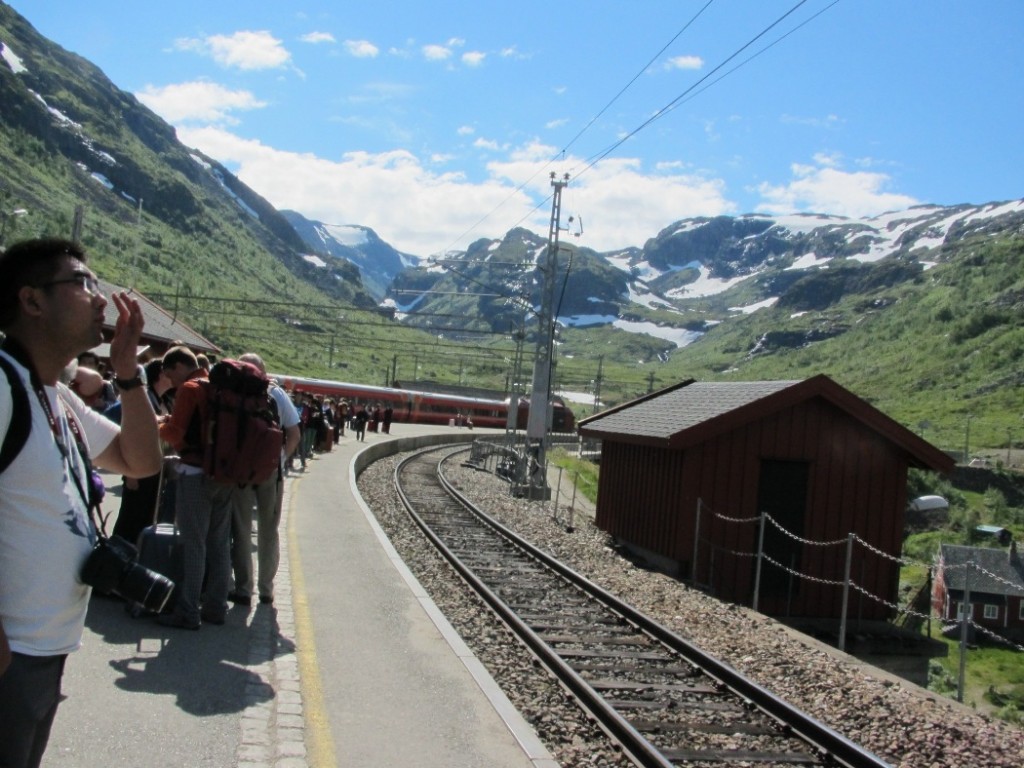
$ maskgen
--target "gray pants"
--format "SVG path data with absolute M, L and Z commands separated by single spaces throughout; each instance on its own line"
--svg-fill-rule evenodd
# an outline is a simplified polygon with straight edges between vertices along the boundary
M 200 620 L 201 611 L 220 616 L 226 614 L 230 575 L 230 545 L 232 485 L 214 481 L 201 474 L 183 474 L 178 477 L 176 505 L 176 517 L 183 553 L 183 575 L 175 611 L 190 621 Z M 202 600 L 204 577 L 206 582 L 205 600 Z
M 279 525 L 281 517 L 283 496 L 283 481 L 277 472 L 264 483 L 254 486 L 248 486 L 233 489 L 233 522 L 231 556 L 235 584 L 234 591 L 241 596 L 250 597 L 253 593 L 252 532 L 253 513 L 255 508 L 257 524 L 258 592 L 262 598 L 273 598 L 274 592 L 273 586 L 280 559 Z

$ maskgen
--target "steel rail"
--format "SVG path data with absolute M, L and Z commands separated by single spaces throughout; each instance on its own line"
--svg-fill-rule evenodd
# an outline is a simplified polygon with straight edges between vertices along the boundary
M 851 768 L 891 768 L 889 764 L 819 721 L 767 690 L 727 664 L 705 652 L 519 536 L 487 515 L 448 482 L 442 471 L 442 464 L 467 449 L 451 450 L 437 463 L 436 478 L 441 487 L 462 507 L 501 537 L 668 648 L 676 652 L 722 687 L 775 721 L 784 729 L 814 748 L 822 760 Z M 567 689 L 577 696 L 609 736 L 616 740 L 637 765 L 665 767 L 676 765 L 669 760 L 617 711 L 530 627 L 459 558 L 415 511 L 399 480 L 402 469 L 440 449 L 425 449 L 405 459 L 395 470 L 395 486 L 410 515 L 426 536 L 463 578 L 509 626 Z

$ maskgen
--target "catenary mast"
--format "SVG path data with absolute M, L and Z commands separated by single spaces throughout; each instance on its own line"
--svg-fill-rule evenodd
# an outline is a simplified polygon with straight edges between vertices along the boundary
M 547 499 L 551 495 L 547 483 L 547 454 L 550 443 L 550 432 L 552 424 L 551 383 L 554 363 L 553 356 L 555 321 L 554 294 L 558 260 L 560 223 L 561 195 L 563 189 L 568 183 L 568 173 L 559 181 L 552 172 L 551 184 L 554 189 L 547 250 L 540 270 L 543 282 L 537 332 L 533 380 L 527 429 L 527 450 L 529 461 L 527 488 L 523 489 L 533 499 Z

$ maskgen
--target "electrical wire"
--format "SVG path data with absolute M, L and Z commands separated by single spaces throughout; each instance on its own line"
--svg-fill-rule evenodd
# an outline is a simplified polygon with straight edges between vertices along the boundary
M 601 152 L 587 159 L 585 167 L 574 175 L 577 179 L 627 141 L 674 109 L 676 105 L 735 58 L 803 6 L 809 0 L 800 0 L 795 5 L 708 72 L 671 101 L 638 126 Z
M 660 50 L 613 96 L 611 100 L 594 115 L 575 136 L 531 175 L 491 210 L 485 214 L 467 230 L 452 241 L 441 253 L 446 254 L 454 244 L 459 242 L 475 230 L 554 163 L 560 156 L 564 157 L 566 153 L 604 114 L 650 67 L 716 0 L 708 0 Z M 518 226 L 533 215 L 552 198 L 548 195 L 512 227 Z

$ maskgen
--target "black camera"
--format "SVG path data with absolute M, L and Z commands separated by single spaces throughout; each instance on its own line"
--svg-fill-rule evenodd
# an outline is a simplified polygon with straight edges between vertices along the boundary
M 81 578 L 84 583 L 105 594 L 113 593 L 140 605 L 145 609 L 157 613 L 161 612 L 169 599 L 175 587 L 174 581 L 137 563 L 138 552 L 135 546 L 120 536 L 100 538 L 82 567 Z

